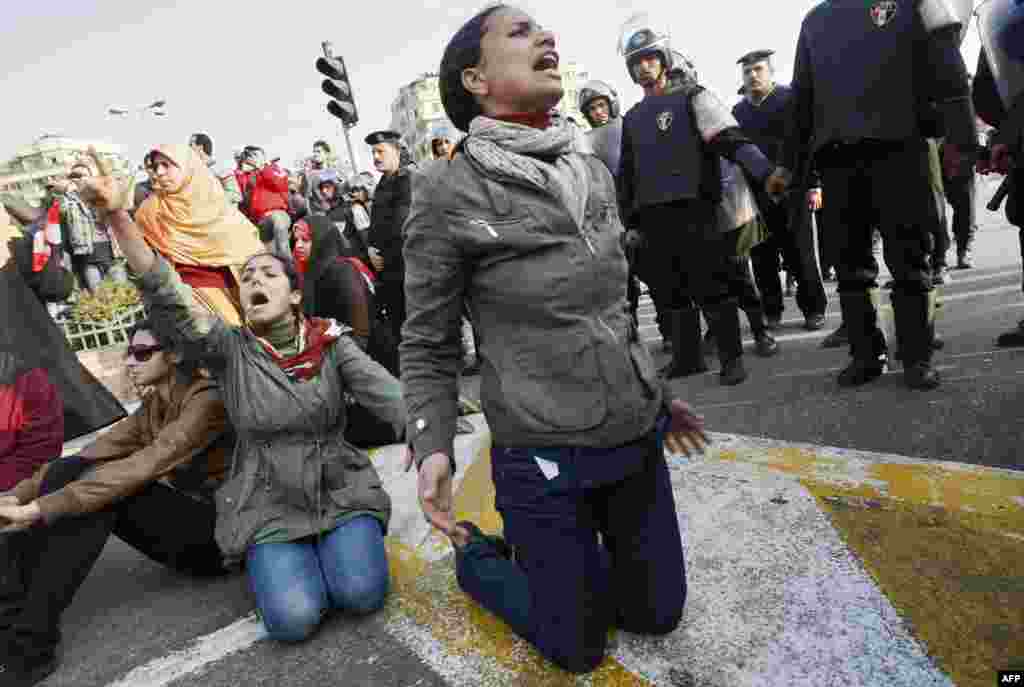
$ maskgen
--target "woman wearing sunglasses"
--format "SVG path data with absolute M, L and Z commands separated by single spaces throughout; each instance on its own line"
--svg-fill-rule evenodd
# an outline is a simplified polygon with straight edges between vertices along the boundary
M 50 462 L 0 498 L 0 521 L 17 566 L 0 603 L 0 639 L 9 649 L 1 660 L 18 685 L 35 684 L 55 669 L 60 617 L 87 576 L 111 533 L 153 560 L 184 573 L 202 576 L 224 573 L 221 554 L 214 539 L 215 511 L 213 492 L 223 478 L 232 440 L 217 385 L 159 343 L 148 322 L 135 326 L 125 360 L 126 372 L 137 387 L 147 390 L 138 409 L 75 455 Z
M 405 227 L 406 292 L 409 305 L 399 356 L 409 416 L 410 459 L 418 465 L 420 503 L 428 519 L 454 542 L 459 586 L 560 667 L 577 673 L 593 670 L 604 656 L 608 630 L 613 624 L 632 632 L 662 634 L 675 630 L 682 616 L 686 587 L 680 529 L 663 444 L 673 451 L 700 450 L 704 444 L 703 422 L 662 383 L 627 311 L 627 271 L 613 179 L 603 161 L 591 154 L 578 128 L 551 112 L 564 96 L 554 35 L 515 8 L 497 5 L 480 13 L 464 25 L 447 45 L 440 67 L 441 98 L 450 121 L 468 133 L 450 162 L 414 176 L 413 206 Z M 461 354 L 459 324 L 465 301 L 479 333 L 482 405 L 494 440 L 491 456 L 497 503 L 507 540 L 483 535 L 473 523 L 452 521 L 451 504 L 457 382 Z
M 217 495 L 217 541 L 229 563 L 244 559 L 251 586 L 269 636 L 284 641 L 298 641 L 310 635 L 331 608 L 365 615 L 382 607 L 390 581 L 383 538 L 392 506 L 368 455 L 345 440 L 347 396 L 393 426 L 396 437 L 404 434 L 405 418 L 400 383 L 371 358 L 353 340 L 351 328 L 303 314 L 301 284 L 293 261 L 289 257 L 258 252 L 241 265 L 239 284 L 244 327 L 234 327 L 196 307 L 192 293 L 166 260 L 154 253 L 126 212 L 127 192 L 100 162 L 101 176 L 89 181 L 85 192 L 110 213 L 113 230 L 133 270 L 140 275 L 140 288 L 156 325 L 190 359 L 200 360 L 220 382 L 227 412 L 239 440 L 228 479 Z

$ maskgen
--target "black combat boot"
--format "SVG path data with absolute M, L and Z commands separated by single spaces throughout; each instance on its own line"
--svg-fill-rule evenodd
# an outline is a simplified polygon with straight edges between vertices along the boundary
M 671 339 L 672 361 L 660 371 L 665 378 L 672 379 L 702 373 L 709 370 L 703 357 L 699 310 L 691 307 L 679 310 L 670 310 L 665 313 L 671 333 Z
M 821 348 L 840 348 L 849 344 L 848 332 L 846 327 L 845 322 L 841 322 L 839 327 L 822 340 Z
M 779 345 L 772 335 L 768 332 L 765 322 L 763 312 L 760 308 L 752 308 L 744 311 L 749 321 L 755 343 L 755 350 L 758 356 L 763 357 L 771 357 L 775 355 L 779 352 Z
M 973 237 L 962 243 L 958 241 L 957 258 L 957 269 L 969 269 L 973 268 L 972 252 L 973 244 Z
M 840 372 L 837 380 L 840 386 L 848 387 L 860 386 L 876 379 L 884 373 L 886 368 L 886 349 L 884 336 L 877 326 L 877 313 L 870 292 L 858 292 L 840 293 L 840 300 L 843 318 L 850 344 L 851 363 Z
M 999 335 L 995 344 L 1000 347 L 1019 347 L 1024 346 L 1024 320 L 1022 320 L 1015 329 L 1009 331 Z
M 719 375 L 721 384 L 728 386 L 737 385 L 746 380 L 747 374 L 743 362 L 742 340 L 740 332 L 739 317 L 739 310 L 734 300 L 730 301 L 705 310 L 705 315 L 711 318 L 709 324 L 715 336 L 721 368 Z
M 904 381 L 908 387 L 914 389 L 929 390 L 937 388 L 940 383 L 939 376 L 931 364 L 934 334 L 932 319 L 931 293 L 905 293 L 895 290 L 892 295 L 897 338 L 904 369 Z

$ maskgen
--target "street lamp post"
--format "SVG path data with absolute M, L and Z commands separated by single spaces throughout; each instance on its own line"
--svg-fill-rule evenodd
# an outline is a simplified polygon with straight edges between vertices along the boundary
M 141 122 L 143 118 L 147 113 L 157 117 L 162 117 L 166 116 L 165 106 L 167 101 L 163 99 L 158 99 L 148 105 L 131 110 L 126 108 L 121 108 L 112 106 L 108 108 L 107 113 L 110 117 L 115 118 L 117 117 L 126 118 L 134 112 L 139 117 L 137 121 Z
M 167 100 L 159 99 L 148 105 L 132 110 L 124 108 L 114 107 L 109 107 L 107 113 L 109 116 L 120 116 L 125 117 L 132 113 L 133 111 L 141 117 L 148 112 L 156 116 L 166 116 L 165 106 Z

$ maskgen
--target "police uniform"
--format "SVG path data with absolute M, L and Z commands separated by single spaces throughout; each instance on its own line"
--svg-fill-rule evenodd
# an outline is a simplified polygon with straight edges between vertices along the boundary
M 704 312 L 714 334 L 722 367 L 722 383 L 739 383 L 745 379 L 736 298 L 730 290 L 730 258 L 734 251 L 718 228 L 717 207 L 721 197 L 721 172 L 718 162 L 719 155 L 740 163 L 753 178 L 763 182 L 774 166 L 742 135 L 728 109 L 698 85 L 646 97 L 626 114 L 623 125 L 620 176 L 620 205 L 628 226 L 639 227 L 644 235 L 645 260 L 650 266 L 649 285 L 661 294 L 671 322 L 674 369 L 700 371 L 700 341 L 699 316 L 694 300 Z M 696 326 L 696 343 L 691 334 Z
M 760 290 L 766 317 L 778 322 L 784 310 L 783 289 L 779 274 L 781 256 L 787 272 L 795 278 L 797 285 L 796 303 L 806 319 L 808 328 L 821 328 L 827 301 L 815 253 L 812 217 L 806 201 L 806 190 L 818 187 L 816 176 L 808 174 L 788 193 L 785 202 L 774 202 L 760 189 L 757 193 L 758 203 L 770 234 L 768 240 L 756 247 L 751 255 L 757 285 Z M 755 104 L 750 97 L 746 97 L 734 106 L 732 112 L 742 129 L 770 160 L 779 160 L 793 90 L 787 85 L 777 83 L 761 102 Z M 770 50 L 758 50 L 745 55 L 738 60 L 738 64 L 747 65 L 769 59 L 774 52 Z
M 978 7 L 979 30 L 982 46 L 974 81 L 973 101 L 981 118 L 996 130 L 991 139 L 991 146 L 1005 146 L 1012 160 L 1008 176 L 1002 183 L 1008 184 L 1009 191 L 1004 200 L 1007 221 L 1020 229 L 1020 246 L 1022 266 L 1024 270 L 1024 7 L 1013 0 L 989 0 Z M 1016 328 L 999 336 L 996 343 L 1000 346 L 1024 347 L 1024 319 Z M 1022 287 L 1024 287 L 1024 272 L 1022 272 Z
M 970 2 L 944 0 L 831 0 L 812 9 L 802 22 L 794 68 L 792 114 L 782 160 L 788 171 L 800 168 L 811 154 L 828 193 L 824 206 L 835 232 L 840 299 L 853 361 L 839 376 L 840 385 L 860 385 L 884 372 L 886 344 L 878 325 L 873 296 L 877 291 L 878 266 L 872 251 L 872 228 L 877 225 L 884 239 L 885 258 L 895 278 L 892 298 L 905 381 L 912 388 L 934 388 L 940 382 L 932 366 L 932 283 L 928 257 L 931 227 L 936 220 L 936 206 L 929 178 L 927 138 L 941 136 L 961 149 L 976 146 L 976 131 L 966 70 L 959 48 L 970 12 Z
M 411 206 L 411 183 L 409 169 L 401 167 L 394 174 L 382 176 L 376 187 L 371 212 L 371 222 L 367 237 L 369 245 L 379 251 L 384 261 L 384 269 L 378 273 L 378 302 L 385 311 L 393 333 L 396 344 L 401 340 L 401 327 L 405 319 L 404 269 L 403 246 L 404 239 L 403 228 Z M 401 134 L 391 131 L 373 132 L 364 140 L 369 146 L 384 142 L 399 144 Z

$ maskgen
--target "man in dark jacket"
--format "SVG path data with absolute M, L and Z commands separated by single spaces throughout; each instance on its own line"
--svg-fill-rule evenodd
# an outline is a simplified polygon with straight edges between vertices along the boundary
M 410 171 L 401 164 L 400 134 L 393 131 L 377 131 L 366 137 L 365 142 L 372 147 L 374 166 L 383 175 L 376 188 L 368 237 L 370 259 L 379 277 L 378 301 L 387 314 L 396 342 L 400 341 L 402 325 L 406 314 L 404 289 L 403 228 L 410 209 L 411 197 Z
M 797 283 L 797 305 L 805 316 L 805 329 L 818 330 L 824 327 L 827 301 L 815 253 L 811 212 L 820 208 L 821 190 L 816 177 L 806 173 L 807 180 L 797 180 L 797 185 L 784 202 L 774 202 L 761 191 L 756 192 L 758 203 L 770 233 L 769 239 L 752 250 L 751 255 L 757 285 L 761 292 L 766 318 L 771 329 L 778 326 L 784 309 L 783 291 L 779 275 L 780 256 Z M 744 132 L 769 159 L 777 160 L 781 148 L 792 92 L 789 86 L 775 82 L 770 50 L 757 50 L 742 56 L 737 63 L 742 66 L 745 98 L 734 106 L 732 112 Z

